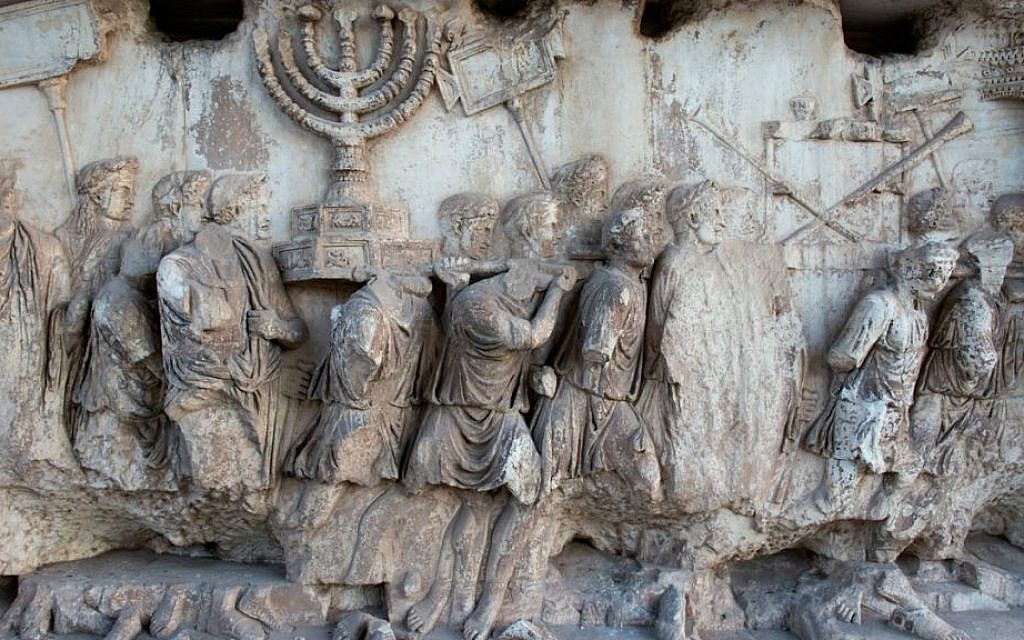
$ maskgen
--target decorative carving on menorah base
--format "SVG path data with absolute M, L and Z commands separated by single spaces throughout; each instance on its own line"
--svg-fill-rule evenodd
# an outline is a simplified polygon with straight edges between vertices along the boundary
M 274 43 L 275 57 L 267 31 L 256 29 L 253 38 L 258 71 L 268 92 L 287 115 L 305 128 L 332 141 L 331 181 L 321 203 L 291 210 L 292 240 L 274 247 L 285 280 L 330 279 L 358 279 L 364 267 L 430 262 L 437 242 L 408 240 L 408 213 L 401 209 L 382 207 L 370 193 L 367 180 L 366 142 L 389 132 L 408 120 L 419 108 L 431 91 L 445 47 L 442 28 L 408 8 L 396 12 L 381 4 L 371 14 L 378 26 L 378 46 L 372 62 L 366 68 L 358 68 L 354 24 L 358 16 L 355 11 L 337 6 L 330 14 L 337 27 L 337 62 L 329 66 L 318 45 L 317 26 L 328 12 L 310 3 L 298 8 L 299 39 L 305 64 L 300 67 L 292 34 L 286 25 L 279 27 Z M 397 39 L 395 23 L 401 25 Z M 284 89 L 285 78 L 291 91 Z

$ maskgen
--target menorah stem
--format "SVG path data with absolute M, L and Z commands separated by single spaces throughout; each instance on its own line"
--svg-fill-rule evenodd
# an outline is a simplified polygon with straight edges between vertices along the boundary
M 370 201 L 367 182 L 368 165 L 365 158 L 365 140 L 332 140 L 333 148 L 331 170 L 333 177 L 325 195 L 325 204 L 332 206 L 367 206 Z

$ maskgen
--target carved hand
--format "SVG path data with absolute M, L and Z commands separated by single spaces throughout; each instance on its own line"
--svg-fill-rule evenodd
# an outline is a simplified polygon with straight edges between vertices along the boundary
M 437 277 L 448 286 L 456 286 L 468 284 L 469 280 L 469 272 L 471 269 L 471 262 L 469 259 L 455 256 L 448 256 L 435 263 L 434 272 Z
M 531 368 L 530 383 L 531 389 L 537 394 L 544 397 L 553 397 L 557 388 L 557 375 L 552 367 L 548 366 L 535 366 Z
M 571 266 L 566 266 L 559 275 L 559 276 L 552 281 L 552 285 L 562 292 L 567 292 L 571 290 L 579 277 L 575 269 Z
M 276 340 L 284 336 L 284 329 L 277 313 L 272 310 L 251 310 L 247 312 L 247 326 L 249 331 L 267 340 Z

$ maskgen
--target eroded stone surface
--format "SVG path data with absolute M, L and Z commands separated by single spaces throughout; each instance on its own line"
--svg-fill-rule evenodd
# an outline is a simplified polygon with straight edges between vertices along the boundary
M 312 4 L 251 1 L 237 30 L 220 41 L 169 43 L 157 37 L 139 0 L 30 1 L 0 9 L 0 33 L 16 32 L 0 65 L 0 319 L 5 377 L 0 404 L 0 575 L 22 575 L 3 633 L 262 638 L 309 626 L 311 635 L 344 639 L 460 635 L 468 640 L 493 637 L 765 637 L 789 630 L 804 638 L 891 634 L 877 623 L 928 639 L 959 640 L 1008 625 L 1024 600 L 1018 545 L 1024 541 L 1021 456 L 1024 230 L 1020 93 L 1021 9 L 1016 2 L 921 3 L 916 54 L 870 58 L 844 48 L 838 8 L 831 2 L 694 2 L 691 7 L 557 2 L 495 12 L 467 1 L 395 6 L 343 1 Z

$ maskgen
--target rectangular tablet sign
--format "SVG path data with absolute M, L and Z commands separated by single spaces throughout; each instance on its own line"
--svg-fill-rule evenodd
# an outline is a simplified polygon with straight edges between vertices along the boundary
M 67 73 L 78 61 L 92 58 L 99 51 L 100 37 L 96 16 L 89 0 L 35 0 L 0 7 L 0 88 L 35 82 Z

